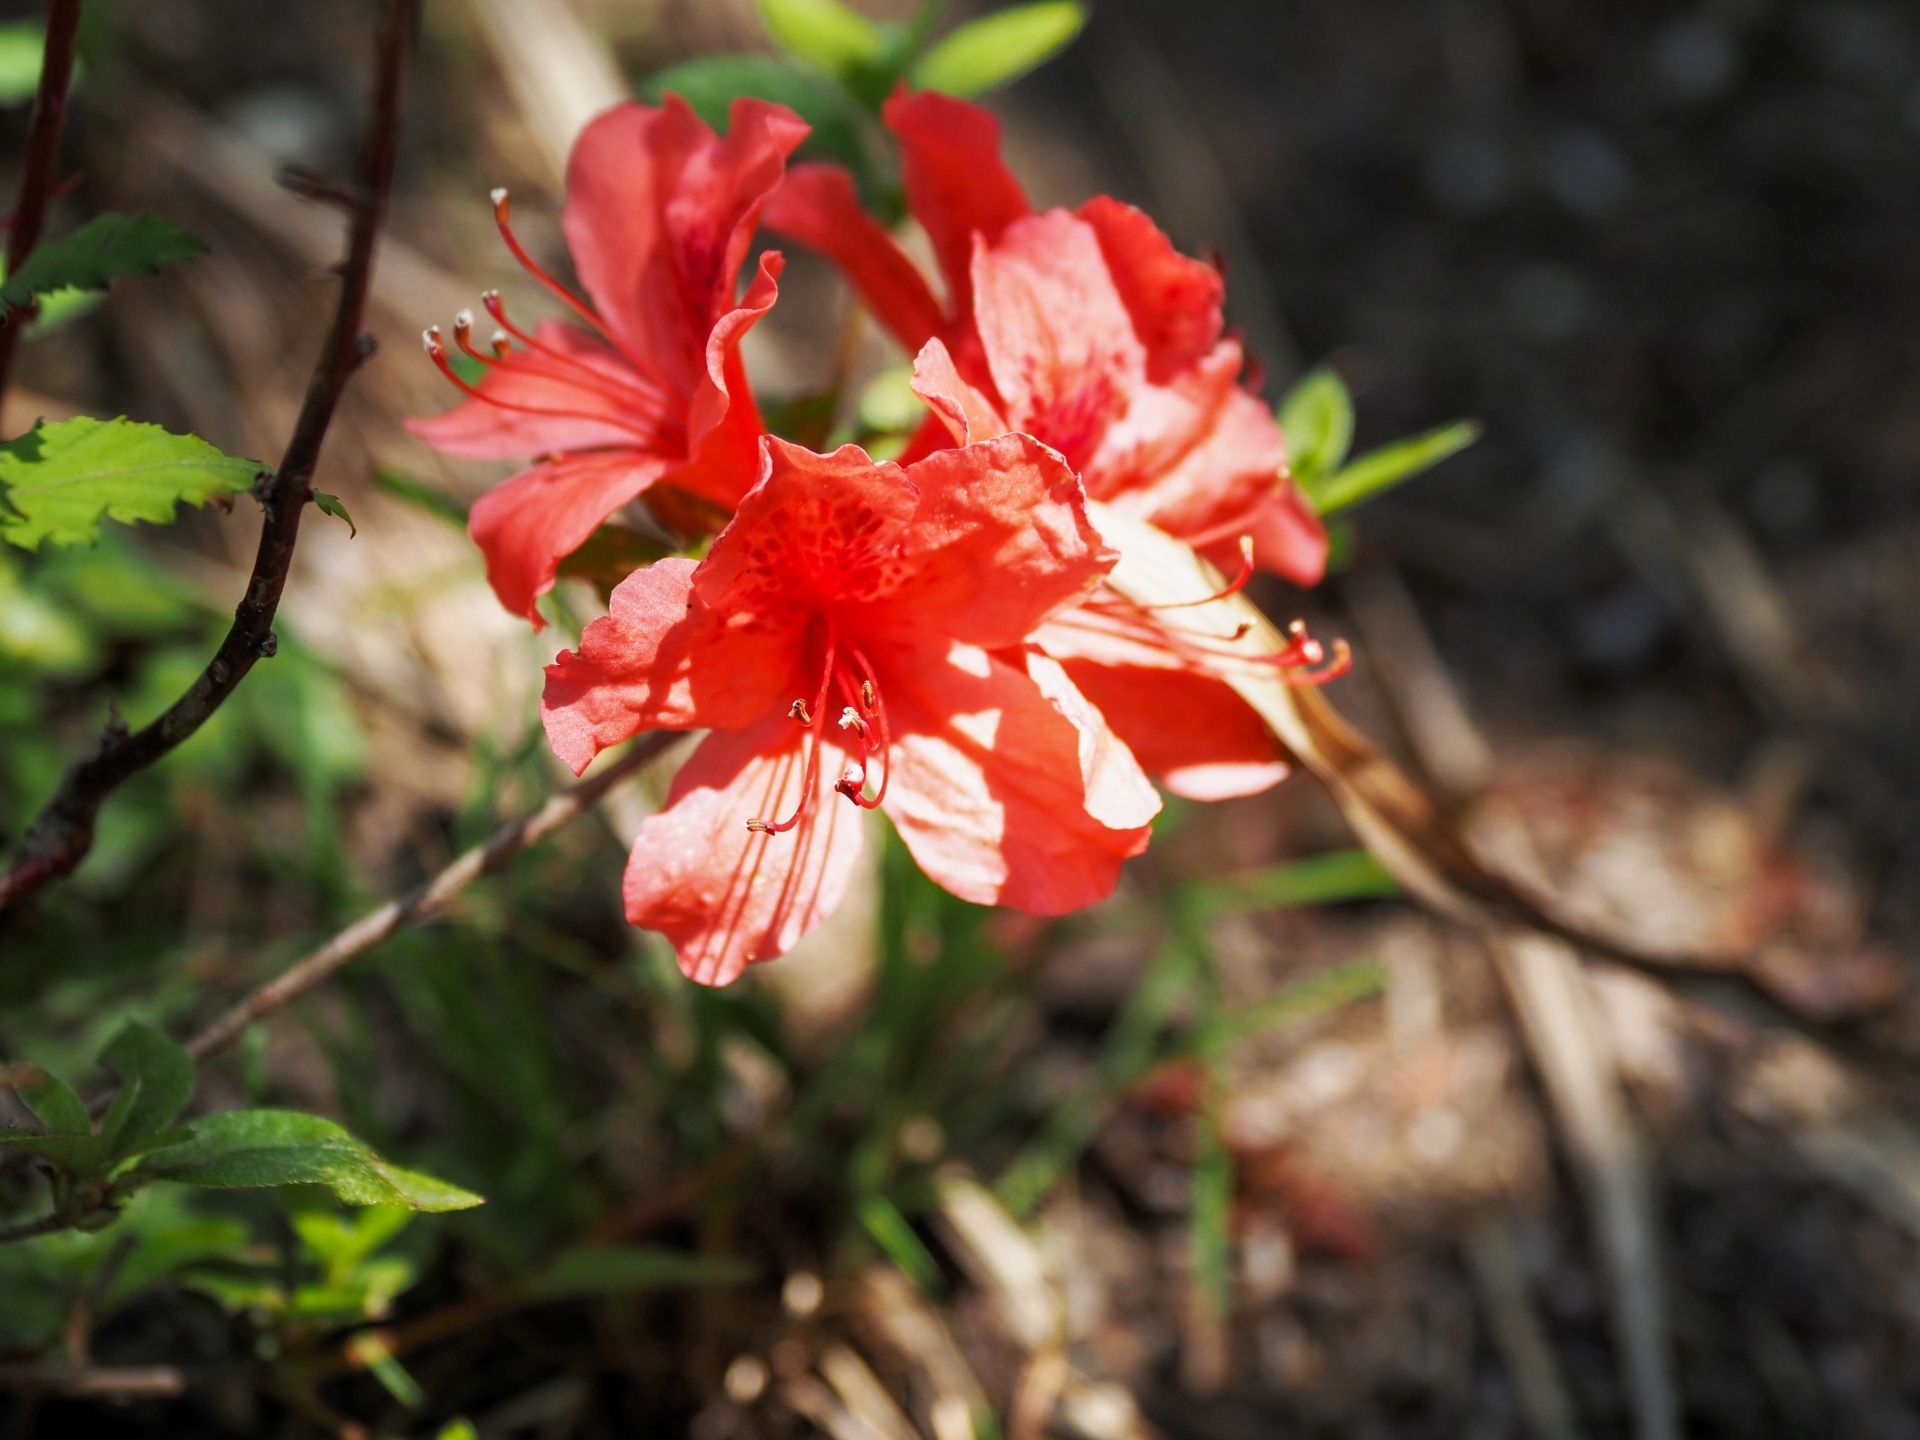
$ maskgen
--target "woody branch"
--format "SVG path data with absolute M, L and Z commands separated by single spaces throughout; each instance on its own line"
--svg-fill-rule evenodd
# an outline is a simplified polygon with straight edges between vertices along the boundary
M 150 766 L 191 736 L 235 690 L 257 660 L 273 655 L 278 645 L 272 626 L 289 571 L 321 447 L 348 381 L 372 352 L 371 338 L 360 331 L 378 231 L 384 216 L 397 153 L 402 85 L 418 27 L 420 0 L 389 0 L 380 34 L 378 69 L 369 119 L 358 162 L 340 297 L 279 469 L 262 477 L 255 490 L 264 512 L 261 538 L 246 591 L 217 653 L 181 698 L 152 723 L 132 733 L 122 724 L 109 725 L 94 756 L 70 766 L 53 797 L 29 826 L 16 857 L 0 881 L 0 913 L 14 906 L 52 880 L 71 872 L 90 850 L 99 806 L 127 779 Z

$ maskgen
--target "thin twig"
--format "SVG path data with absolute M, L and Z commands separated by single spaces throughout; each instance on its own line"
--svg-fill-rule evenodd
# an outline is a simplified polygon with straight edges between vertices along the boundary
M 278 644 L 272 626 L 291 563 L 321 446 L 348 381 L 373 350 L 361 331 L 377 233 L 385 210 L 397 153 L 401 87 L 416 35 L 420 0 L 389 0 L 380 40 L 379 69 L 370 119 L 358 164 L 356 184 L 367 203 L 353 216 L 336 312 L 279 469 L 255 488 L 264 512 L 260 543 L 247 589 L 219 651 L 184 695 L 158 719 L 136 732 L 110 725 L 93 757 L 70 766 L 54 796 L 32 823 L 9 870 L 0 879 L 0 913 L 76 866 L 90 850 L 98 808 L 116 788 L 184 742 L 229 697 L 257 660 L 274 654 Z
M 69 1228 L 72 1223 L 70 1219 L 56 1212 L 33 1220 L 0 1227 L 0 1244 L 22 1241 Z
M 40 238 L 48 200 L 52 192 L 83 0 L 50 0 L 40 79 L 26 147 L 21 188 L 6 247 L 7 274 L 16 274 Z M 31 303 L 24 307 L 9 307 L 0 322 L 0 397 L 4 396 L 8 375 L 19 337 L 34 308 Z
M 62 1365 L 0 1364 L 0 1389 L 60 1395 L 70 1398 L 124 1401 L 179 1396 L 187 1389 L 183 1371 L 171 1365 L 108 1367 Z
M 197 1063 L 231 1043 L 251 1025 L 316 987 L 356 956 L 410 924 L 440 913 L 468 884 L 500 868 L 517 853 L 564 827 L 617 784 L 653 759 L 679 736 L 673 732 L 659 732 L 645 738 L 601 773 L 550 800 L 533 814 L 503 827 L 482 844 L 464 853 L 421 887 L 378 908 L 332 938 L 272 981 L 260 987 L 188 1042 L 186 1048 Z

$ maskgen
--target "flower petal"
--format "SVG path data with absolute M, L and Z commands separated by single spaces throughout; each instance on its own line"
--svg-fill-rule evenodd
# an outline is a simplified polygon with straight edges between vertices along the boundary
M 746 333 L 776 302 L 783 258 L 778 251 L 762 254 L 755 278 L 739 305 L 716 323 L 706 345 L 706 373 L 695 393 L 687 420 L 690 453 L 686 466 L 670 478 L 674 484 L 731 509 L 758 479 L 761 462 L 759 440 L 765 431 L 738 348 Z
M 583 130 L 569 159 L 563 227 L 577 272 L 619 347 L 644 372 L 688 400 L 704 375 L 706 342 L 715 322 L 733 306 L 735 280 L 763 205 L 780 180 L 786 158 L 809 130 L 790 110 L 755 98 L 734 100 L 727 137 L 719 139 L 678 95 L 668 94 L 659 110 L 630 102 L 605 111 Z
M 835 165 L 810 164 L 793 166 L 763 212 L 762 224 L 824 255 L 839 268 L 875 317 L 913 354 L 946 326 L 942 307 L 915 263 L 862 207 L 849 174 Z
M 1255 565 L 1302 587 L 1317 585 L 1324 576 L 1330 543 L 1322 520 L 1291 478 L 1263 498 L 1250 515 L 1246 533 L 1253 538 Z M 1223 568 L 1231 568 L 1240 563 L 1234 541 L 1207 551 L 1210 559 Z
M 1193 671 L 1103 666 L 1087 660 L 1066 663 L 1064 670 L 1088 701 L 1099 709 L 1141 766 L 1173 793 L 1191 800 L 1213 801 L 1260 793 L 1283 780 L 1290 772 L 1276 740 L 1251 707 L 1222 680 Z
M 602 750 L 646 730 L 702 727 L 742 730 L 800 691 L 793 677 L 802 654 L 805 617 L 789 613 L 750 627 L 732 625 L 700 602 L 692 587 L 697 561 L 671 557 L 632 573 L 612 591 L 609 614 L 588 624 L 577 651 L 563 652 L 547 669 L 541 716 L 553 751 L 578 774 Z
M 552 589 L 560 560 L 580 546 L 607 517 L 660 478 L 668 466 L 660 456 L 637 450 L 617 450 L 565 456 L 535 466 L 490 490 L 472 505 L 468 528 L 471 537 L 485 557 L 489 583 L 505 609 L 529 619 L 537 629 L 545 625 L 536 608 L 537 597 Z
M 1113 282 L 1147 351 L 1147 374 L 1152 383 L 1162 384 L 1206 355 L 1220 337 L 1224 279 L 1212 265 L 1182 255 L 1142 211 L 1106 196 L 1097 196 L 1083 204 L 1076 214 L 1095 230 Z
M 682 402 L 648 381 L 617 351 L 575 327 L 546 320 L 534 331 L 541 348 L 515 350 L 507 359 L 489 367 L 477 386 L 482 398 L 470 398 L 439 416 L 409 420 L 406 427 L 440 452 L 472 458 L 511 458 L 604 447 L 640 448 L 678 456 L 685 448 Z
M 988 111 L 934 91 L 907 92 L 902 88 L 887 101 L 882 112 L 886 125 L 901 139 L 901 175 L 910 210 L 928 234 L 947 283 L 947 314 L 961 318 L 971 314 L 971 259 L 974 234 L 979 234 L 991 245 L 1008 225 L 1031 212 L 1024 191 L 1001 160 L 999 122 Z
M 1079 470 L 1094 456 L 1108 428 L 1126 413 L 1132 392 L 1145 383 L 1146 354 L 1109 273 L 1094 229 L 1068 212 L 1056 210 L 1010 224 L 996 244 L 976 243 L 972 266 L 976 321 L 988 364 L 1010 424 L 1047 442 Z
M 1082 726 L 1098 724 L 1090 709 L 1065 713 L 1022 667 L 973 647 L 954 645 L 949 651 L 892 652 L 882 671 L 882 690 L 894 739 L 886 811 L 926 875 L 962 899 L 983 904 L 1004 904 L 1036 914 L 1062 914 L 1097 901 L 1111 891 L 1123 860 L 1144 850 L 1158 799 L 1142 779 L 1129 807 L 1122 749 L 1099 735 L 1085 743 Z M 1089 766 L 1096 795 L 1112 825 L 1088 812 Z
M 916 357 L 911 388 L 927 405 L 959 446 L 990 440 L 1008 432 L 1008 427 L 987 397 L 961 377 L 945 344 L 937 338 L 929 339 Z
M 864 815 L 832 790 L 846 756 L 830 743 L 823 745 L 810 807 L 794 830 L 778 835 L 750 832 L 745 821 L 787 817 L 801 802 L 807 730 L 778 714 L 745 732 L 716 732 L 704 740 L 675 777 L 666 807 L 643 822 L 631 852 L 623 887 L 628 921 L 659 932 L 674 944 L 683 974 L 704 985 L 729 985 L 750 963 L 777 958 L 838 907 L 859 859 Z

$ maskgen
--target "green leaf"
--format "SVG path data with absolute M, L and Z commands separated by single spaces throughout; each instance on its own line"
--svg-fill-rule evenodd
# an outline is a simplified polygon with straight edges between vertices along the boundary
M 844 76 L 857 67 L 874 65 L 882 58 L 887 45 L 879 27 L 835 0 L 757 0 L 757 8 L 767 33 L 780 47 L 836 76 Z
M 1333 475 L 1302 485 L 1310 501 L 1322 516 L 1352 506 L 1435 465 L 1473 443 L 1481 435 L 1481 427 L 1476 421 L 1464 421 L 1369 452 Z
M 1380 993 L 1386 986 L 1386 970 L 1373 958 L 1361 958 L 1296 981 L 1271 995 L 1222 1016 L 1216 1033 L 1200 1035 L 1192 1048 L 1203 1050 L 1245 1040 L 1292 1021 L 1319 1014 Z
M 402 472 L 383 467 L 376 467 L 372 474 L 374 485 L 383 491 L 464 528 L 468 521 L 470 507 L 434 486 Z
M 296 1112 L 264 1109 L 227 1112 L 193 1121 L 186 1142 L 145 1156 L 121 1183 L 130 1187 L 162 1180 L 215 1188 L 253 1188 L 301 1184 L 324 1184 L 339 1200 L 353 1205 L 396 1204 L 427 1211 L 461 1210 L 484 1203 L 482 1197 L 442 1181 L 390 1165 L 337 1124 L 319 1117 Z
M 1087 21 L 1086 9 L 1076 0 L 1045 0 L 998 11 L 956 28 L 935 45 L 915 66 L 912 76 L 915 86 L 970 99 L 1017 79 L 1057 53 L 1077 35 Z
M 64 289 L 104 290 L 113 276 L 155 273 L 164 265 L 194 258 L 208 249 L 197 237 L 158 215 L 143 211 L 135 215 L 103 214 L 61 239 L 40 242 L 0 289 L 0 301 L 17 309 L 26 307 L 34 296 Z
M 1391 876 L 1369 851 L 1357 848 L 1327 853 L 1194 884 L 1189 889 L 1197 914 L 1209 918 L 1220 915 L 1397 895 L 1399 891 Z
M 545 1300 L 656 1289 L 744 1283 L 753 1280 L 759 1271 L 751 1261 L 733 1257 L 707 1257 L 642 1245 L 578 1248 L 564 1251 L 525 1287 L 532 1297 Z
M 1350 396 L 1338 373 L 1324 367 L 1308 374 L 1283 400 L 1277 418 L 1286 438 L 1290 468 L 1295 479 L 1305 487 L 1321 476 L 1332 474 L 1343 463 L 1351 443 L 1354 415 Z
M 868 1193 L 860 1198 L 857 1209 L 863 1227 L 889 1260 L 925 1294 L 936 1298 L 944 1295 L 945 1287 L 939 1267 L 906 1218 L 889 1199 L 877 1193 Z
M 44 54 L 44 30 L 39 26 L 28 21 L 0 26 L 0 106 L 10 106 L 32 98 L 37 90 Z
M 121 419 L 106 421 L 78 418 L 54 424 L 41 423 L 28 433 L 0 447 L 0 481 L 18 518 L 0 516 L 0 536 L 22 549 L 35 550 L 45 540 L 57 545 L 86 544 L 96 539 L 102 517 L 124 522 L 171 523 L 178 503 L 201 505 L 211 497 L 246 491 L 265 468 L 254 462 L 226 455 L 197 437 L 175 435 L 158 426 Z
M 347 509 L 337 496 L 315 490 L 313 494 L 313 500 L 319 510 L 324 514 L 340 519 L 349 525 L 351 538 L 357 538 L 357 529 Z
M 114 1159 L 131 1156 L 166 1129 L 185 1106 L 195 1087 L 195 1067 L 187 1052 L 158 1031 L 137 1021 L 128 1021 L 101 1052 L 99 1060 L 117 1073 L 126 1085 L 123 1096 L 137 1083 L 139 1095 L 113 1145 Z
M 878 197 L 881 185 L 865 135 L 866 120 L 848 94 L 825 75 L 771 55 L 721 54 L 698 57 L 654 74 L 643 86 L 644 95 L 655 104 L 665 92 L 679 93 L 708 124 L 723 132 L 728 125 L 730 103 L 739 96 L 757 96 L 789 107 L 813 128 L 801 152 L 837 160 L 852 170 L 870 204 Z
M 92 1137 L 93 1127 L 85 1104 L 66 1082 L 35 1066 L 19 1066 L 7 1074 L 7 1082 L 52 1135 L 74 1135 Z

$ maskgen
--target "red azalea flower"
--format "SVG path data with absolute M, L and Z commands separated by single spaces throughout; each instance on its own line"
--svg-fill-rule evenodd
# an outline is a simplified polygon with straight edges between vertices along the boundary
M 1216 800 L 1257 793 L 1285 778 L 1288 770 L 1272 732 L 1224 678 L 1235 668 L 1257 663 L 1218 644 L 1239 636 L 1213 636 L 1170 611 L 1145 609 L 1104 587 L 1078 605 L 1055 612 L 1033 633 L 1032 643 L 1060 663 L 1078 690 L 1099 709 L 1142 766 L 1172 792 L 1195 800 Z M 989 398 L 962 377 L 940 339 L 929 340 L 916 363 L 914 388 L 956 444 L 978 444 L 1010 429 Z M 1330 657 L 1298 626 L 1292 645 L 1266 662 L 1300 685 L 1320 683 L 1344 672 L 1350 660 L 1343 644 Z M 1240 573 L 1223 594 L 1242 588 L 1253 573 L 1254 541 L 1243 540 Z
M 1022 434 L 941 451 L 907 467 L 875 463 L 853 445 L 826 457 L 768 437 L 760 479 L 703 560 L 667 559 L 632 574 L 612 593 L 611 610 L 550 668 L 542 712 L 553 749 L 578 772 L 602 749 L 649 728 L 712 728 L 675 780 L 665 808 L 642 825 L 624 881 L 627 918 L 669 936 L 690 978 L 725 985 L 748 964 L 781 955 L 839 903 L 862 843 L 861 809 L 884 808 L 924 872 L 963 899 L 1055 915 L 1092 903 L 1110 891 L 1122 860 L 1143 850 L 1159 800 L 1129 754 L 1054 661 L 1023 643 L 1048 614 L 1081 598 L 1116 561 L 1087 520 L 1080 484 L 1052 450 Z
M 929 234 L 947 286 L 944 307 L 907 255 L 861 209 L 846 172 L 820 165 L 794 166 L 763 215 L 768 226 L 826 254 L 839 265 L 878 319 L 914 354 L 934 337 L 943 340 L 961 376 L 988 397 L 1013 429 L 1033 435 L 1059 450 L 1080 473 L 1089 496 L 1146 520 L 1232 565 L 1240 536 L 1252 537 L 1256 564 L 1302 586 L 1319 582 L 1328 546 L 1322 523 L 1285 472 L 1284 438 L 1264 405 L 1239 387 L 1243 358 L 1238 342 L 1221 334 L 1222 278 L 1211 266 L 1182 256 L 1142 212 L 1106 197 L 1036 216 L 1000 158 L 998 124 L 987 111 L 933 92 L 900 93 L 885 106 L 885 121 L 901 140 L 903 181 L 910 209 Z M 947 442 L 931 421 L 908 455 Z
M 486 557 L 489 581 L 505 607 L 541 626 L 534 602 L 554 584 L 558 564 L 613 513 L 652 485 L 665 482 L 729 510 L 755 480 L 762 424 L 737 353 L 741 337 L 775 302 L 781 256 L 767 253 L 743 299 L 735 299 L 736 278 L 763 206 L 808 127 L 786 108 L 751 98 L 734 101 L 727 137 L 717 137 L 677 95 L 657 109 L 630 103 L 606 111 L 582 131 L 569 162 L 563 228 L 589 306 L 535 265 L 511 234 L 505 191 L 494 192 L 499 228 L 516 258 L 597 332 L 545 321 L 530 334 L 510 322 L 495 292 L 484 301 L 500 328 L 487 355 L 471 345 L 471 316 L 457 319 L 454 337 L 467 354 L 489 366 L 477 387 L 460 382 L 447 365 L 437 329 L 427 332 L 428 351 L 470 398 L 445 414 L 409 426 L 439 451 L 474 458 L 542 457 L 536 465 L 484 495 L 473 507 L 469 532 Z

